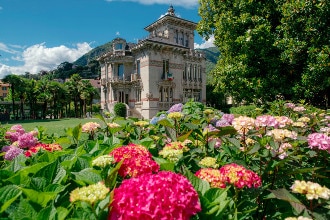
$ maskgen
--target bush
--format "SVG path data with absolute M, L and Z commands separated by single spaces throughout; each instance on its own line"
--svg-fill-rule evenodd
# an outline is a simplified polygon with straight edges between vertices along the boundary
M 121 102 L 117 103 L 116 103 L 114 107 L 114 111 L 116 116 L 121 117 L 125 117 L 127 116 L 127 112 L 126 105 L 123 103 L 119 103 Z
M 259 109 L 254 105 L 247 105 L 245 106 L 231 107 L 229 110 L 229 111 L 231 114 L 240 115 L 244 115 L 250 117 L 256 116 L 256 115 L 260 114 Z

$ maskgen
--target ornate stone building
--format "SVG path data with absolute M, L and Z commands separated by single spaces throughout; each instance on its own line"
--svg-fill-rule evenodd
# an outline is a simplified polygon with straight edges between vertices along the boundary
M 186 20 L 176 16 L 173 6 L 170 6 L 166 15 L 146 27 L 145 30 L 149 32 L 149 36 L 135 44 L 126 42 L 126 40 L 121 38 L 117 38 L 112 41 L 112 51 L 100 57 L 99 60 L 101 67 L 101 108 L 106 111 L 113 112 L 114 105 L 118 102 L 126 103 L 128 111 L 128 116 L 150 119 L 162 110 L 167 110 L 173 105 L 177 103 L 185 103 L 191 99 L 205 103 L 206 101 L 206 84 L 205 57 L 203 53 L 194 50 L 194 31 L 197 24 L 194 22 Z

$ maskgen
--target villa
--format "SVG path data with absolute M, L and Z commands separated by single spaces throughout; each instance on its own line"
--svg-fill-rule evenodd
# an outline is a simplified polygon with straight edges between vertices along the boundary
M 128 112 L 128 116 L 150 119 L 160 111 L 167 110 L 173 105 L 177 103 L 184 103 L 192 99 L 206 104 L 206 82 L 205 55 L 201 52 L 194 50 L 194 34 L 197 24 L 191 21 L 183 19 L 175 15 L 175 11 L 172 4 L 165 15 L 145 28 L 150 34 L 146 39 L 140 40 L 136 43 L 130 43 L 121 38 L 115 38 L 112 42 L 112 50 L 104 55 L 98 58 L 101 66 L 101 110 L 112 112 L 116 103 L 121 102 L 126 104 Z

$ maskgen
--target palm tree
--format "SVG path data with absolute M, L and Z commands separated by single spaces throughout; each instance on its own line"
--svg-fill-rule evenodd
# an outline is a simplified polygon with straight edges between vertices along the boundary
M 16 118 L 18 118 L 18 112 L 17 110 L 15 114 L 15 103 L 16 91 L 19 86 L 20 86 L 21 78 L 19 76 L 12 74 L 5 76 L 2 81 L 5 83 L 11 84 L 10 85 L 11 94 L 12 100 L 12 109 L 14 117 L 16 114 Z
M 79 117 L 80 116 L 79 112 L 78 105 L 80 101 L 80 94 L 79 89 L 81 78 L 78 74 L 74 74 L 70 77 L 69 81 L 66 82 L 66 85 L 70 94 L 73 99 L 74 103 L 75 117 Z
M 52 95 L 50 91 L 49 90 L 49 86 L 50 82 L 48 79 L 44 79 L 44 78 L 37 82 L 37 88 L 39 95 L 38 93 L 37 99 L 44 104 L 42 104 L 42 118 L 45 119 L 46 117 L 47 110 L 48 104 L 51 99 Z

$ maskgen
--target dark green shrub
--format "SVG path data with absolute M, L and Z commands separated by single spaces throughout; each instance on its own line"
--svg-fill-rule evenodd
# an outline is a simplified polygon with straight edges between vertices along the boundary
M 126 117 L 127 115 L 126 105 L 123 103 L 119 103 L 121 102 L 117 103 L 116 103 L 114 107 L 114 111 L 116 116 L 122 117 Z
M 253 105 L 244 105 L 246 106 L 231 107 L 229 110 L 231 114 L 238 115 L 244 115 L 250 117 L 254 117 L 260 114 L 262 110 L 262 109 L 257 108 L 257 106 Z

